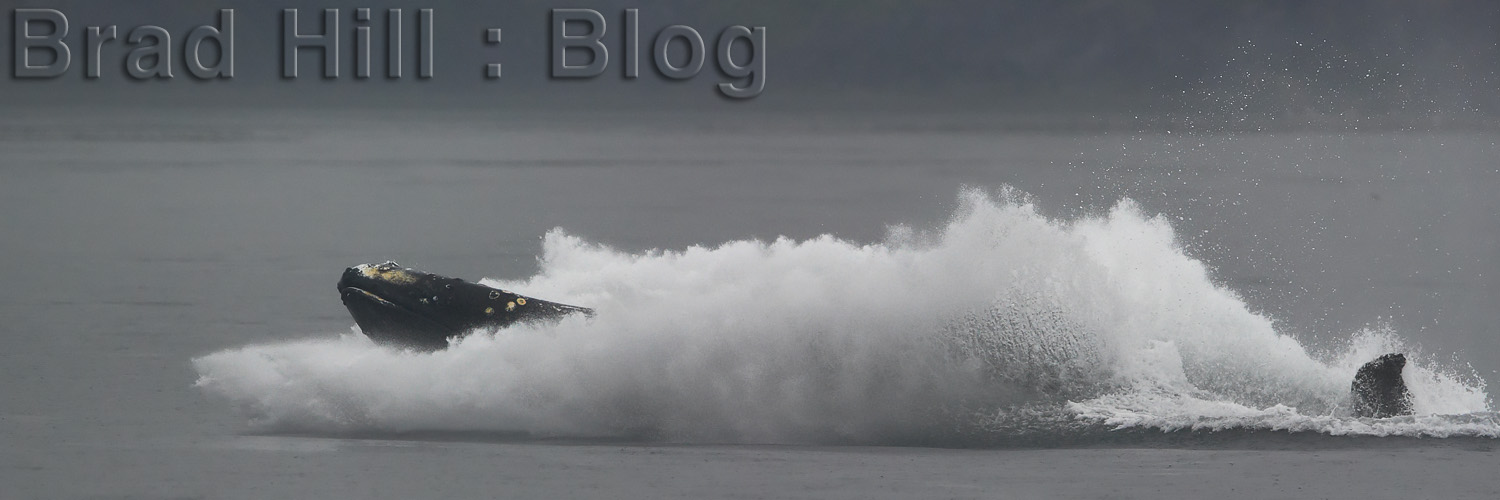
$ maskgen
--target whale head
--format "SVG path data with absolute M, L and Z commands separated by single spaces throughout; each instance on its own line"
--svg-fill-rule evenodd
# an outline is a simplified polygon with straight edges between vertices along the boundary
M 488 286 L 415 270 L 390 261 L 378 264 L 363 264 L 345 269 L 337 285 L 343 302 L 362 332 L 377 343 L 430 350 L 446 348 L 449 338 L 464 335 L 478 329 L 498 329 L 518 321 L 556 317 L 573 312 L 590 312 L 586 309 L 534 299 Z
M 1413 414 L 1412 397 L 1402 377 L 1402 372 L 1408 361 L 1403 353 L 1389 353 L 1367 363 L 1359 368 L 1351 385 L 1351 396 L 1353 412 L 1356 417 L 1384 418 Z

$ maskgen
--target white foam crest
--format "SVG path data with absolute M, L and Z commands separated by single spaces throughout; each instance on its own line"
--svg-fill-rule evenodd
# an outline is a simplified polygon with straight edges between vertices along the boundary
M 1393 352 L 1411 352 L 1411 348 L 1388 328 L 1362 330 L 1354 334 L 1326 369 L 1330 378 L 1303 386 L 1329 386 L 1323 399 L 1303 399 L 1311 404 L 1305 408 L 1278 402 L 1264 407 L 1245 401 L 1235 401 L 1192 387 L 1183 391 L 1180 385 L 1138 383 L 1152 381 L 1150 377 L 1138 377 L 1136 386 L 1092 399 L 1069 403 L 1066 408 L 1082 420 L 1097 422 L 1117 429 L 1150 428 L 1165 430 L 1220 431 L 1240 429 L 1319 433 L 1333 435 L 1432 437 L 1500 437 L 1500 415 L 1493 412 L 1482 381 L 1476 376 L 1464 377 L 1424 363 L 1420 354 L 1410 355 L 1403 377 L 1413 397 L 1414 415 L 1381 419 L 1353 418 L 1349 415 L 1347 395 L 1353 378 L 1359 367 L 1382 354 Z M 1156 344 L 1155 349 L 1171 348 L 1171 344 Z
M 859 244 L 827 236 L 807 240 L 743 241 L 671 251 L 623 252 L 555 230 L 546 235 L 539 273 L 527 279 L 486 284 L 596 309 L 594 318 L 573 317 L 556 324 L 514 326 L 493 334 L 475 334 L 438 353 L 408 353 L 377 347 L 359 335 L 231 349 L 194 359 L 201 389 L 234 402 L 253 423 L 273 430 L 382 431 L 512 431 L 561 436 L 646 436 L 669 440 L 750 442 L 899 441 L 965 426 L 976 410 L 1057 406 L 1086 421 L 1176 429 L 1228 423 L 1342 432 L 1315 419 L 1336 419 L 1358 363 L 1382 353 L 1393 336 L 1367 335 L 1334 362 L 1319 362 L 1230 291 L 1213 285 L 1206 265 L 1183 254 L 1167 221 L 1145 215 L 1128 199 L 1104 215 L 1065 222 L 1046 219 L 1017 193 L 967 189 L 960 194 L 960 208 L 944 227 L 927 233 L 897 227 L 884 243 Z M 1488 411 L 1483 387 L 1414 361 L 1407 371 L 1420 414 Z
M 1500 414 L 1487 411 L 1458 414 L 1418 414 L 1379 419 L 1357 418 L 1331 414 L 1303 414 L 1296 408 L 1279 404 L 1257 409 L 1225 401 L 1207 400 L 1181 394 L 1146 391 L 1115 394 L 1089 401 L 1069 403 L 1066 408 L 1082 420 L 1104 424 L 1116 430 L 1133 429 L 1154 429 L 1164 431 L 1206 431 L 1251 430 L 1294 432 L 1310 432 L 1337 436 L 1472 437 L 1500 438 Z

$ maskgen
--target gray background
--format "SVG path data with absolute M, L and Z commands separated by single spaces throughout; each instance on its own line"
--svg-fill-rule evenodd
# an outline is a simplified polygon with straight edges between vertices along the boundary
M 1013 186 L 1034 194 L 1044 214 L 1065 218 L 1102 212 L 1124 196 L 1170 218 L 1187 252 L 1212 266 L 1214 277 L 1313 350 L 1333 348 L 1361 327 L 1388 324 L 1433 360 L 1496 383 L 1500 359 L 1496 306 L 1500 304 L 1500 170 L 1496 130 L 1500 7 L 1491 2 L 708 2 L 399 4 L 437 9 L 438 77 L 428 81 L 278 79 L 276 2 L 9 2 L 64 10 L 78 40 L 84 25 L 159 23 L 178 37 L 225 6 L 238 9 L 237 78 L 227 82 L 130 82 L 119 69 L 87 82 L 79 66 L 55 81 L 0 81 L 0 247 L 6 278 L 0 289 L 1 482 L 23 497 L 392 496 L 492 489 L 532 481 L 527 491 L 606 496 L 621 485 L 693 496 L 725 494 L 724 483 L 775 496 L 818 496 L 839 485 L 895 485 L 876 476 L 917 470 L 898 484 L 965 498 L 1017 481 L 994 470 L 1028 470 L 1050 480 L 1021 491 L 1049 491 L 1066 482 L 1077 495 L 1253 496 L 1267 488 L 1292 496 L 1296 485 L 1395 487 L 1416 495 L 1493 495 L 1494 483 L 1476 472 L 1435 490 L 1413 490 L 1455 461 L 1491 471 L 1489 444 L 1438 445 L 1431 454 L 1358 451 L 1332 462 L 1313 454 L 1167 451 L 999 453 L 718 448 L 500 447 L 469 443 L 367 441 L 244 435 L 243 418 L 193 388 L 192 357 L 250 343 L 334 336 L 351 325 L 332 287 L 344 265 L 388 259 L 460 277 L 522 278 L 535 271 L 540 235 L 554 226 L 628 251 L 825 233 L 874 242 L 895 222 L 930 228 L 948 217 L 960 185 Z M 643 34 L 679 22 L 712 37 L 727 25 L 767 26 L 769 69 L 763 96 L 736 103 L 717 96 L 711 71 L 683 83 L 607 75 L 584 82 L 546 78 L 546 9 L 596 6 L 613 22 L 625 6 L 641 8 Z M 808 473 L 781 483 L 750 480 L 787 462 Z M 1244 476 L 1231 462 L 1243 458 L 1267 471 L 1252 484 L 1210 480 Z M 641 470 L 610 469 L 640 454 L 667 455 Z M 499 83 L 483 80 L 483 64 L 497 58 L 508 68 Z M 483 44 L 484 27 L 507 30 L 501 49 Z M 490 464 L 505 462 L 525 473 L 496 477 Z M 567 467 L 603 474 L 583 483 Z M 1121 473 L 1161 480 L 1115 483 Z M 1378 453 L 1380 467 L 1355 467 Z M 1083 455 L 1109 464 L 1079 466 Z
M 769 90 L 753 107 L 800 110 L 810 106 L 844 109 L 985 110 L 1011 114 L 1076 114 L 1180 121 L 1201 114 L 1200 126 L 1247 119 L 1290 126 L 1306 124 L 1469 122 L 1494 117 L 1499 7 L 1482 1 L 1412 2 L 1395 1 L 1272 2 L 1116 1 L 1011 2 L 950 1 L 566 2 L 525 1 L 478 3 L 433 0 L 429 2 L 222 2 L 170 1 L 125 4 L 105 1 L 9 2 L 11 6 L 55 8 L 69 15 L 76 64 L 57 80 L 9 82 L 5 92 L 23 102 L 102 104 L 149 101 L 171 104 L 204 103 L 305 106 L 334 104 L 362 108 L 445 105 L 472 109 L 553 108 L 570 103 L 581 109 L 625 108 L 725 110 L 711 84 L 722 80 L 710 63 L 696 79 L 672 83 L 645 68 L 639 80 L 624 81 L 619 65 L 623 9 L 640 9 L 643 56 L 656 32 L 670 24 L 693 25 L 711 44 L 727 25 L 763 26 L 768 29 Z M 192 27 L 215 22 L 220 7 L 237 10 L 237 73 L 232 82 L 198 83 L 179 69 L 175 80 L 138 82 L 124 76 L 122 42 L 106 46 L 104 79 L 83 81 L 83 36 L 86 26 L 118 25 L 121 38 L 135 25 L 154 24 L 168 29 L 178 44 Z M 353 80 L 353 7 L 383 8 L 404 8 L 410 24 L 418 7 L 436 11 L 436 79 Z M 304 26 L 320 8 L 342 7 L 344 79 L 280 80 L 280 9 L 300 7 Z M 610 23 L 605 40 L 614 56 L 608 73 L 594 80 L 558 82 L 547 78 L 550 8 L 594 8 Z M 484 79 L 484 64 L 502 61 L 508 69 L 500 82 Z M 483 43 L 485 28 L 504 28 L 504 42 L 498 47 Z M 317 62 L 304 61 L 303 74 L 311 73 Z

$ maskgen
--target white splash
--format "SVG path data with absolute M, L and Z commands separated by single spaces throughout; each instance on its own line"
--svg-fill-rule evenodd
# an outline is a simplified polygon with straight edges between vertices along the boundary
M 1125 200 L 1106 215 L 1068 222 L 1045 219 L 1020 194 L 963 190 L 959 209 L 945 227 L 929 232 L 896 227 L 881 244 L 860 244 L 826 236 L 804 241 L 741 241 L 674 251 L 622 252 L 553 230 L 546 236 L 539 274 L 522 281 L 487 281 L 494 286 L 594 308 L 597 315 L 472 335 L 436 353 L 400 352 L 376 346 L 359 335 L 237 348 L 195 358 L 199 388 L 235 403 L 253 424 L 270 430 L 523 432 L 551 436 L 635 436 L 681 441 L 782 442 L 907 442 L 972 426 L 976 415 L 1016 408 L 1053 407 L 1066 420 L 1168 430 L 1248 427 L 1341 434 L 1494 436 L 1498 428 L 1483 387 L 1414 359 L 1405 372 L 1419 415 L 1374 423 L 1345 417 L 1350 380 L 1360 363 L 1405 346 L 1390 332 L 1361 332 L 1331 361 L 1316 360 L 1294 339 L 1276 332 L 1269 319 L 1252 313 L 1233 292 L 1214 285 L 1204 264 L 1183 254 L 1168 223 Z M 1477 414 L 1461 421 L 1434 415 Z

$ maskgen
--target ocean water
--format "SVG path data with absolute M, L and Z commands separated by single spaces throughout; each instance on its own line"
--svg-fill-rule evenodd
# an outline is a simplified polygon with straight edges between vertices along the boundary
M 1348 487 L 1429 496 L 1492 497 L 1500 421 L 1490 393 L 1500 362 L 1495 326 L 1500 295 L 1499 135 L 1485 131 L 1223 133 L 1119 130 L 1028 132 L 969 115 L 747 115 L 729 124 L 690 115 L 489 115 L 477 112 L 192 110 L 169 114 L 39 112 L 0 125 L 0 211 L 9 286 L 0 288 L 4 327 L 1 480 L 18 498 L 107 497 L 714 496 L 825 497 L 1198 495 L 1340 496 Z M 386 260 L 596 309 L 597 316 L 476 333 L 435 354 L 375 347 L 354 329 L 332 286 L 346 265 Z M 1348 385 L 1359 364 L 1390 351 L 1407 352 L 1416 416 L 1359 420 L 1348 415 Z M 1434 486 L 1437 471 L 1474 472 Z

